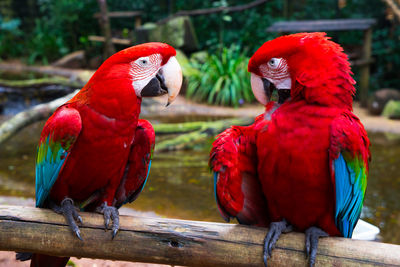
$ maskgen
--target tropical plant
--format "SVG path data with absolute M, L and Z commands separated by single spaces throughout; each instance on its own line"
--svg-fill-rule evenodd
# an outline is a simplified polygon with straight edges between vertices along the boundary
M 196 62 L 192 62 L 192 66 L 200 71 L 189 77 L 189 83 L 187 92 L 187 96 L 197 101 L 205 101 L 210 104 L 227 105 L 237 107 L 245 102 L 252 102 L 254 99 L 250 86 L 249 74 L 247 71 L 247 64 L 249 59 L 241 53 L 239 47 L 232 46 L 229 48 L 223 48 L 219 56 L 214 54 L 208 57 L 204 63 Z

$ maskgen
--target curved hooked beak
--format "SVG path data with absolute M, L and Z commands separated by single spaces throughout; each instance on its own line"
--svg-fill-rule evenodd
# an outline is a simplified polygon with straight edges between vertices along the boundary
M 291 92 L 290 88 L 287 84 L 291 84 L 290 77 L 282 83 L 277 86 L 273 83 L 267 79 L 259 76 L 255 74 L 251 73 L 251 85 L 253 93 L 259 102 L 264 105 L 271 101 L 272 94 L 275 89 L 278 93 L 278 103 L 283 104 L 286 100 L 290 98 L 290 94 Z M 283 85 L 285 87 L 289 87 L 289 89 L 279 88 Z
M 166 106 L 173 102 L 179 93 L 182 83 L 182 71 L 180 66 L 178 62 L 175 57 L 171 57 L 165 65 L 161 67 L 155 77 L 150 80 L 148 84 L 144 87 L 140 93 L 142 97 L 158 96 L 168 94 L 168 102 Z

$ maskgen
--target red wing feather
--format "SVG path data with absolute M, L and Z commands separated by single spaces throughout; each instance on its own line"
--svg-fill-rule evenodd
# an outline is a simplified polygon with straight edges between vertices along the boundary
M 152 126 L 147 120 L 139 120 L 131 150 L 123 178 L 115 196 L 114 203 L 118 208 L 124 204 L 134 201 L 142 190 L 147 180 L 149 174 L 151 163 L 151 158 L 155 142 L 155 134 Z
M 264 121 L 261 115 L 253 125 L 245 127 L 239 126 L 234 126 L 226 130 L 218 136 L 213 145 L 210 156 L 210 166 L 214 172 L 215 178 L 215 188 L 216 200 L 220 211 L 223 217 L 227 220 L 231 217 L 236 217 L 240 223 L 251 225 L 267 226 L 269 222 L 267 215 L 267 207 L 266 203 L 257 174 L 257 159 L 255 141 L 256 132 L 255 128 L 259 126 L 259 121 Z

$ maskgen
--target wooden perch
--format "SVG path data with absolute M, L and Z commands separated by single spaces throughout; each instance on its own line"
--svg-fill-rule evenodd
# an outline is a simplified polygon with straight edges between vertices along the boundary
M 83 242 L 78 239 L 72 234 L 63 217 L 49 210 L 29 207 L 9 206 L 0 206 L 0 250 L 32 252 L 62 256 L 69 256 L 168 264 L 173 265 L 198 266 L 263 266 L 262 255 L 263 242 L 267 229 L 230 224 L 127 216 L 120 216 L 120 230 L 115 239 L 111 241 L 111 232 L 104 232 L 104 220 L 102 215 L 82 212 L 83 224 L 80 228 Z M 340 238 L 321 238 L 315 266 L 400 266 L 400 246 L 375 242 L 362 241 Z M 306 266 L 307 262 L 304 251 L 304 235 L 299 233 L 282 234 L 269 261 L 269 266 Z

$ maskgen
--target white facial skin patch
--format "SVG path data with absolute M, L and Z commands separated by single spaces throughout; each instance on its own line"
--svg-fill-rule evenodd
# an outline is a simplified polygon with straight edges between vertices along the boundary
M 132 77 L 132 85 L 134 89 L 137 96 L 140 97 L 142 89 L 149 83 L 151 79 L 155 77 L 161 66 L 162 58 L 160 54 L 154 54 L 145 57 L 141 57 L 132 62 L 131 63 L 131 68 L 130 73 Z
M 263 77 L 267 79 L 272 83 L 274 84 L 277 89 L 291 89 L 292 83 L 287 63 L 285 59 L 281 58 L 272 58 L 267 62 L 269 63 L 260 65 L 260 71 Z

